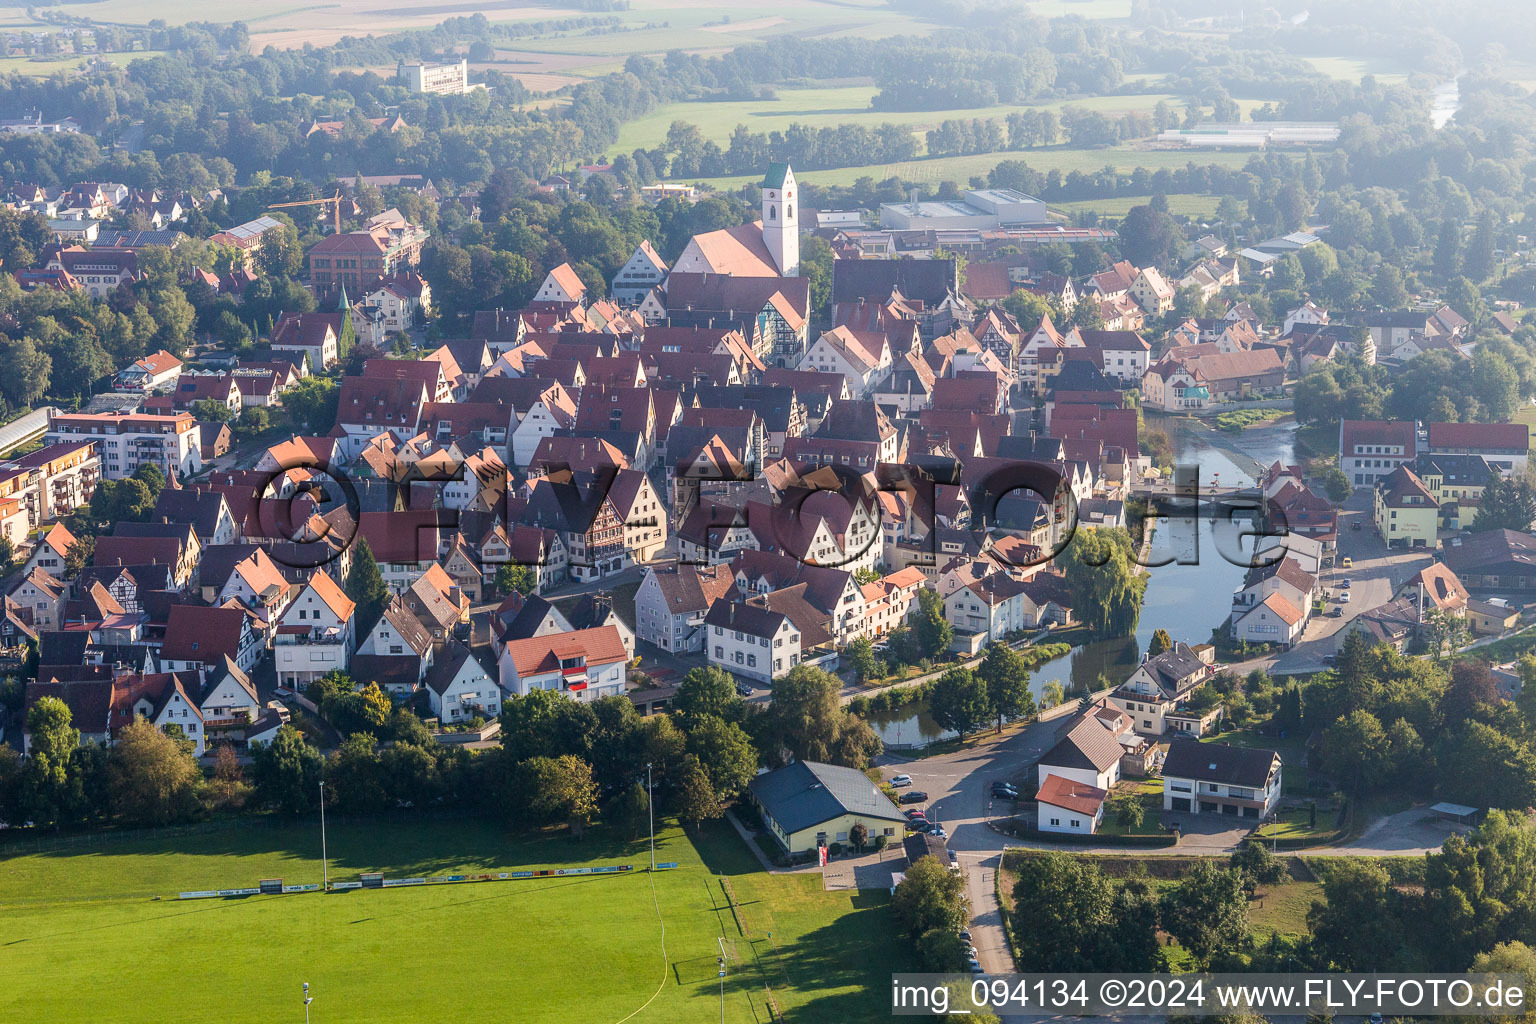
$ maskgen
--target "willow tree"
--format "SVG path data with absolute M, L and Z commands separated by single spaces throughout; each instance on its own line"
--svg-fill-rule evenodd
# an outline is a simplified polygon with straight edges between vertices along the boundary
M 1074 614 L 1095 634 L 1106 637 L 1131 635 L 1136 628 L 1146 587 L 1147 576 L 1139 572 L 1133 557 L 1133 544 L 1128 531 L 1116 528 L 1079 529 L 1060 557 L 1062 571 L 1072 595 Z

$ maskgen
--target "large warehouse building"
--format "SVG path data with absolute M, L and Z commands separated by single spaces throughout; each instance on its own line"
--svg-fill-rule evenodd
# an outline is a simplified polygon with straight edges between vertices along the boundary
M 903 230 L 990 228 L 1042 224 L 1048 221 L 1046 204 L 1037 198 L 1009 189 L 967 190 L 962 200 L 926 201 L 882 204 L 880 211 L 881 227 Z

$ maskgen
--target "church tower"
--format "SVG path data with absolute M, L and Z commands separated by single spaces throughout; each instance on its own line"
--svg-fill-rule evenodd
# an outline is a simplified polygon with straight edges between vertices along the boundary
M 763 241 L 782 277 L 798 276 L 799 244 L 798 208 L 799 203 L 794 175 L 787 161 L 771 164 L 762 183 L 762 219 Z

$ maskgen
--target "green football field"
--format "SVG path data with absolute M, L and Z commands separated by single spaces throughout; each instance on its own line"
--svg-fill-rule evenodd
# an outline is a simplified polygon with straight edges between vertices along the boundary
M 677 861 L 678 870 L 329 893 L 181 901 L 177 891 L 254 886 L 261 878 L 280 877 L 290 884 L 320 881 L 318 829 L 307 823 L 211 832 L 23 855 L 0 860 L 0 1020 L 259 1023 L 302 1019 L 301 982 L 312 984 L 314 1021 L 553 1021 L 601 1024 L 719 1020 L 721 999 L 716 960 L 723 939 L 729 958 L 724 1000 L 726 1021 L 766 1022 L 772 1005 L 792 1020 L 876 1021 L 888 1017 L 885 991 L 891 971 L 907 968 L 905 945 L 894 936 L 885 894 L 825 893 L 819 875 L 767 875 L 725 825 L 707 826 L 697 844 L 672 826 L 658 836 L 657 861 Z M 615 841 L 594 830 L 585 839 L 509 837 L 478 819 L 333 825 L 329 833 L 332 881 L 374 870 L 401 877 L 624 863 L 648 864 L 647 844 Z

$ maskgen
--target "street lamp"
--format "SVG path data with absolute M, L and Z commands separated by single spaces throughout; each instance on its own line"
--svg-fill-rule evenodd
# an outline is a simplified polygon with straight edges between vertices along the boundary
M 304 997 L 303 1002 L 305 1013 L 306 1024 L 309 1024 L 310 1013 L 309 1012 L 309 1006 L 312 1001 L 312 997 L 309 994 L 310 985 L 304 981 L 303 986 Z
M 322 834 L 322 858 L 323 880 L 323 891 L 328 891 L 328 863 L 324 806 L 325 802 L 324 793 L 324 782 L 322 778 L 319 783 L 320 797 L 320 814 Z
M 656 869 L 655 864 L 654 806 L 652 784 L 652 764 L 647 762 L 647 796 L 650 837 L 650 869 L 653 874 Z
M 720 988 L 720 998 L 721 1020 L 722 1024 L 724 1024 L 725 1016 L 725 1008 L 723 987 L 726 974 L 725 963 L 726 965 L 726 955 L 723 944 L 723 937 L 716 937 L 720 947 L 720 955 L 718 959 L 718 973 Z

